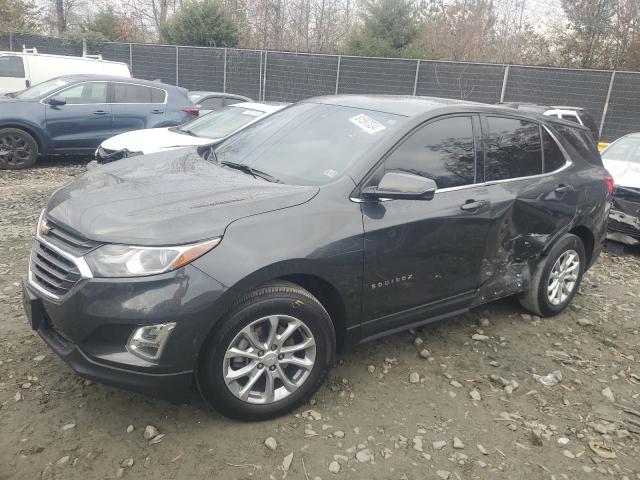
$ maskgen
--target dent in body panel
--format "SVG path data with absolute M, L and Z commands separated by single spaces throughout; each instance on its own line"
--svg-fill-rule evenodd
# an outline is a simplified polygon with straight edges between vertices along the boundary
M 575 189 L 561 194 L 554 190 L 560 179 L 543 176 L 535 179 L 501 183 L 492 186 L 492 220 L 482 268 L 482 282 L 478 290 L 474 305 L 478 305 L 525 291 L 529 288 L 532 271 L 540 258 L 557 236 L 569 230 L 576 216 L 576 206 L 579 194 Z

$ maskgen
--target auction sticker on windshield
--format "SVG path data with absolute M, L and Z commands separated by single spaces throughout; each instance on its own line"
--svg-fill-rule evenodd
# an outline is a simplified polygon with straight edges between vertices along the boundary
M 360 114 L 349 119 L 349 121 L 363 130 L 369 134 L 374 134 L 385 129 L 386 127 L 374 119 L 370 117 L 365 114 Z

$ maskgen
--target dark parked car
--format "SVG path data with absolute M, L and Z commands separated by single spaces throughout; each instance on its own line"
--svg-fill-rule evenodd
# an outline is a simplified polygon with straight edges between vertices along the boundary
M 176 126 L 188 121 L 198 114 L 198 110 L 187 96 L 187 90 L 163 83 L 119 77 L 92 75 L 61 76 L 41 83 L 16 94 L 0 97 L 0 168 L 11 169 L 27 168 L 35 163 L 39 155 L 60 154 L 92 154 L 102 141 L 117 134 L 137 129 Z
M 521 102 L 505 102 L 500 105 L 520 110 L 540 113 L 544 115 L 551 116 L 579 124 L 589 129 L 595 142 L 598 143 L 599 139 L 599 130 L 595 121 L 588 111 L 582 107 L 566 106 L 552 106 Z
M 546 317 L 563 311 L 575 295 L 583 274 L 599 257 L 613 185 L 585 128 L 567 122 L 493 106 L 449 100 L 410 97 L 332 96 L 307 100 L 284 109 L 217 144 L 134 157 L 92 169 L 53 194 L 40 218 L 23 299 L 33 329 L 79 374 L 97 381 L 182 401 L 194 385 L 211 405 L 230 417 L 257 419 L 281 415 L 306 401 L 323 382 L 337 352 L 358 343 L 454 315 L 499 298 L 516 295 L 527 310 Z

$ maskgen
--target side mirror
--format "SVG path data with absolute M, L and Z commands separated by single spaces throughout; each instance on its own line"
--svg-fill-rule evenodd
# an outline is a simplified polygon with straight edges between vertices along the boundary
M 60 96 L 54 96 L 50 98 L 49 98 L 47 102 L 49 105 L 54 106 L 59 106 L 66 105 L 66 99 Z
M 387 172 L 383 177 L 377 187 L 372 186 L 366 187 L 362 190 L 362 196 L 367 199 L 377 200 L 385 198 L 390 199 L 423 200 L 432 199 L 436 191 L 437 187 L 436 182 L 432 179 L 409 173 L 397 172 Z

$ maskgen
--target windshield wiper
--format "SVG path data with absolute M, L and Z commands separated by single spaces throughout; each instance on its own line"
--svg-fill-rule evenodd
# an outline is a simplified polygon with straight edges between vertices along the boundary
M 227 161 L 223 161 L 219 164 L 232 168 L 251 174 L 254 178 L 258 178 L 258 177 L 273 183 L 283 183 L 282 181 L 275 177 L 265 172 L 260 171 L 255 169 L 248 165 L 234 162 Z M 214 155 L 215 160 L 215 152 L 213 148 L 211 154 Z

